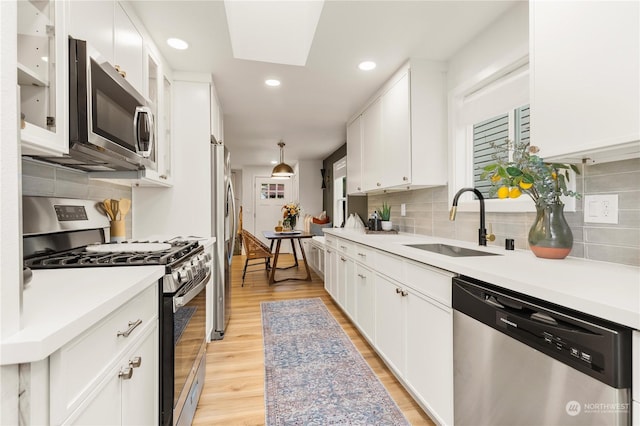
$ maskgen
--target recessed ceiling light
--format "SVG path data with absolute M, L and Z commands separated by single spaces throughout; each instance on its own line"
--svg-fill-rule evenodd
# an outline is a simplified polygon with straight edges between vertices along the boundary
M 281 82 L 279 80 L 273 79 L 267 79 L 266 81 L 265 79 L 265 84 L 269 86 L 274 87 L 280 86 Z
M 358 66 L 359 69 L 364 71 L 368 71 L 372 70 L 376 68 L 376 63 L 372 61 L 362 61 Z
M 187 42 L 183 40 L 176 38 L 170 38 L 168 39 L 167 40 L 167 44 L 171 47 L 180 50 L 184 50 L 188 48 L 189 46 Z

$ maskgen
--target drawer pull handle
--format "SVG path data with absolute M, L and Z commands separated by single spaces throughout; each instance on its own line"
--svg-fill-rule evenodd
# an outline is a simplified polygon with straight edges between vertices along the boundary
M 346 246 L 342 245 L 339 247 L 344 250 L 348 249 L 347 248 Z
M 359 251 L 358 255 L 362 257 L 366 257 L 366 254 L 364 253 L 360 253 Z
M 399 294 L 403 291 L 399 288 L 395 288 L 397 289 L 395 290 L 397 294 Z
M 366 276 L 362 274 L 358 274 L 358 278 L 359 277 L 363 279 L 366 279 Z
M 128 380 L 132 378 L 133 373 L 133 369 L 131 368 L 123 368 L 125 369 L 121 369 L 118 374 L 118 377 L 124 380 Z
M 137 356 L 130 360 L 129 361 L 129 367 L 133 368 L 137 368 L 141 366 L 141 357 Z
M 344 257 L 340 257 L 340 260 L 344 262 L 346 262 L 346 259 Z
M 126 338 L 127 337 L 132 333 L 135 328 L 139 326 L 142 322 L 142 321 L 143 320 L 139 319 L 134 322 L 129 321 L 128 324 L 129 328 L 125 331 L 124 332 L 118 331 L 117 336 L 122 336 Z
M 408 296 L 408 292 L 403 290 L 400 294 L 404 297 L 404 296 Z

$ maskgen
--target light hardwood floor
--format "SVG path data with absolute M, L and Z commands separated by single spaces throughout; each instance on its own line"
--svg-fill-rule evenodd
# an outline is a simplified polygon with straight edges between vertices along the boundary
M 430 425 L 434 424 L 409 395 L 324 289 L 323 281 L 312 272 L 312 282 L 288 281 L 268 286 L 266 273 L 258 267 L 253 267 L 254 272 L 248 272 L 245 281 L 245 286 L 241 288 L 241 279 L 244 257 L 235 255 L 232 265 L 232 316 L 223 340 L 210 342 L 207 349 L 206 382 L 195 415 L 193 425 L 261 425 L 265 423 L 264 391 L 264 360 L 260 302 L 302 298 L 320 297 L 384 385 L 412 425 Z M 277 280 L 287 276 L 305 277 L 304 265 L 284 271 L 277 271 Z M 283 255 L 279 260 L 280 267 L 293 263 L 292 255 Z

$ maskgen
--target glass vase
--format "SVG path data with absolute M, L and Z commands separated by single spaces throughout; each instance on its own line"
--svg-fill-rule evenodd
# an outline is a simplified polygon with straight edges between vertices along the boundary
M 573 245 L 573 237 L 572 232 L 564 216 L 564 204 L 560 203 L 556 203 L 546 206 L 536 206 L 537 212 L 535 221 L 529 231 L 528 240 L 530 248 L 535 255 L 540 258 L 555 259 L 564 259 L 570 252 Z

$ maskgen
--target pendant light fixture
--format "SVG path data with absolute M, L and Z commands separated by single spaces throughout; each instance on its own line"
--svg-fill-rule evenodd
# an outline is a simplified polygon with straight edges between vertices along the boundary
M 291 166 L 290 166 L 284 162 L 284 148 L 285 144 L 282 140 L 277 144 L 280 148 L 280 163 L 276 165 L 273 169 L 271 176 L 273 178 L 289 178 L 294 175 L 294 171 Z

